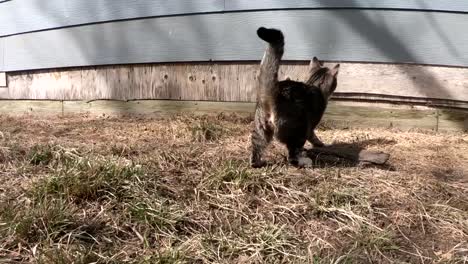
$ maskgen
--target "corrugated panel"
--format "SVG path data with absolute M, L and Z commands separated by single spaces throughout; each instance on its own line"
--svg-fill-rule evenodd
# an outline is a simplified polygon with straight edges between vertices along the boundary
M 221 0 L 175 0 L 166 1 L 134 0 L 94 0 L 90 1 L 76 0 L 66 2 L 66 14 L 69 19 L 68 22 L 70 25 L 77 24 L 116 20 L 134 18 L 169 15 L 197 13 L 222 11 L 225 3 Z
M 464 0 L 453 0 L 449 1 L 443 0 L 375 0 L 356 0 L 352 1 L 348 0 L 291 0 L 287 1 L 281 0 L 225 0 L 225 11 L 255 10 L 288 9 L 319 8 L 357 8 L 364 9 L 368 8 L 379 9 L 398 9 L 421 10 L 445 11 L 458 12 L 468 12 L 468 1 Z
M 159 18 L 99 24 L 11 36 L 6 38 L 6 63 L 8 71 L 26 69 L 63 67 L 72 66 L 150 62 L 181 61 L 199 61 L 223 57 L 226 47 L 223 43 L 225 24 L 223 15 L 205 15 Z
M 218 14 L 168 17 L 100 24 L 18 35 L 5 38 L 5 71 L 91 65 L 157 62 L 226 60 L 260 60 L 265 45 L 254 33 L 259 26 L 268 26 L 281 28 L 286 36 L 285 60 L 307 60 L 314 56 L 327 60 L 382 62 L 400 62 L 448 65 L 468 66 L 468 32 L 466 28 L 468 21 L 468 15 L 448 13 L 364 10 L 293 10 Z
M 101 22 L 146 17 L 207 12 L 223 11 L 224 2 L 220 0 L 196 0 L 198 1 L 188 0 L 155 1 L 147 0 L 90 0 L 86 1 L 80 0 L 16 0 L 0 4 L 0 36 L 8 35 L 68 26 Z
M 23 32 L 44 29 L 67 25 L 67 22 L 65 16 L 65 6 L 63 0 L 16 0 L 12 1 L 6 2 L 0 4 L 0 36 L 3 36 Z
M 454 0 L 450 1 L 440 0 L 382 0 L 378 1 L 372 0 L 358 0 L 354 1 L 344 0 L 293 0 L 289 1 L 277 0 L 199 0 L 195 1 L 191 0 L 154 1 L 148 0 L 90 0 L 86 1 L 80 0 L 13 0 L 15 1 L 0 2 L 0 36 L 9 35 L 76 25 L 128 19 L 197 13 L 231 11 L 254 10 L 289 9 L 340 8 L 356 8 L 365 9 L 369 8 L 384 9 L 430 10 L 456 12 L 468 12 L 468 2 L 464 0 Z

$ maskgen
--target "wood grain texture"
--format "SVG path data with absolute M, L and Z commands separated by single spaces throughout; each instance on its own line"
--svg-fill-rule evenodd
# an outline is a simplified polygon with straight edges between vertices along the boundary
M 59 115 L 63 114 L 62 108 L 63 106 L 62 102 L 58 101 L 45 101 L 23 100 L 14 101 L 4 100 L 0 100 L 0 113 L 4 114 L 15 115 L 31 114 L 46 115 Z
M 0 87 L 5 87 L 7 86 L 6 75 L 4 72 L 0 72 Z
M 184 112 L 202 114 L 216 114 L 222 112 L 232 112 L 250 115 L 254 113 L 254 103 L 194 101 L 151 100 L 121 101 L 112 100 L 108 101 L 97 100 L 88 102 L 82 101 L 64 101 L 63 110 L 65 114 L 77 113 L 102 114 L 170 114 Z M 369 104 L 358 104 L 339 102 L 330 102 L 325 115 L 324 121 L 332 121 L 341 127 L 386 127 L 417 128 L 436 129 L 437 119 L 437 110 L 414 109 L 388 106 L 381 106 L 377 107 Z
M 0 71 L 3 71 L 4 65 L 4 38 L 1 38 L 0 36 Z
M 468 111 L 452 110 L 444 110 L 440 109 L 436 111 L 438 116 L 437 121 L 437 130 L 443 131 L 446 130 L 451 130 L 456 129 L 466 131 L 468 131 Z
M 14 0 L 16 1 L 7 2 L 0 4 L 0 37 L 2 36 L 34 31 L 43 30 L 76 25 L 137 18 L 187 14 L 193 13 L 214 12 L 223 10 L 224 2 L 217 0 L 197 0 L 196 3 L 191 0 L 154 1 L 148 0 L 90 0 L 86 1 L 80 0 Z
M 416 63 L 438 65 L 468 66 L 468 33 L 464 25 L 468 23 L 468 14 L 429 12 L 414 12 L 390 10 L 379 10 L 335 9 L 333 10 L 299 10 L 252 12 L 166 17 L 108 23 L 68 28 L 17 35 L 4 38 L 5 44 L 5 60 L 4 71 L 83 66 L 160 62 L 215 61 L 244 61 L 259 60 L 263 54 L 264 44 L 254 33 L 260 25 L 281 28 L 286 36 L 286 45 L 285 60 L 308 60 L 314 56 L 327 60 L 343 61 Z
M 6 88 L 0 87 L 0 99 L 8 99 L 9 97 L 9 92 L 8 88 Z
M 396 96 L 380 94 L 372 94 L 350 93 L 342 93 L 338 92 L 333 94 L 332 99 L 340 101 L 364 102 L 368 102 L 393 103 L 398 104 L 426 106 L 438 108 L 443 108 L 445 107 L 453 109 L 468 109 L 468 101 L 459 101 L 442 99 L 428 98 L 407 97 L 401 96 Z
M 235 113 L 247 115 L 251 114 L 254 110 L 254 105 L 251 103 L 242 103 L 224 102 L 226 103 L 215 102 L 183 101 L 161 100 L 145 100 L 129 101 L 125 102 L 121 101 L 104 101 L 101 100 L 97 101 L 86 102 L 82 101 L 63 101 L 63 108 L 64 114 L 86 113 L 95 115 L 108 114 L 157 114 L 162 115 L 182 113 L 203 114 L 210 114 L 223 112 L 228 113 Z
M 378 95 L 379 94 L 404 97 L 425 98 L 447 99 L 468 102 L 468 69 L 464 68 L 457 68 L 428 66 L 406 65 L 365 64 L 364 64 L 345 64 L 340 68 L 339 83 L 337 92 L 344 93 L 362 93 L 370 95 Z
M 124 100 L 143 99 L 163 99 L 186 100 L 254 102 L 256 97 L 255 86 L 255 78 L 258 68 L 258 63 L 195 63 L 123 65 L 86 68 L 75 68 L 56 70 L 43 70 L 7 73 L 11 99 L 87 100 L 106 99 Z M 468 68 L 463 68 L 405 65 L 394 65 L 359 63 L 341 63 L 335 99 L 345 100 L 387 101 L 399 103 L 468 108 Z M 285 63 L 280 67 L 279 78 L 303 81 L 307 79 L 308 62 L 300 63 Z M 334 62 L 325 64 L 333 67 Z
M 218 71 L 220 82 L 219 93 L 218 100 L 223 101 L 230 101 L 251 102 L 255 101 L 256 96 L 255 85 L 255 80 L 258 68 L 258 64 L 249 64 L 245 63 L 241 64 L 231 63 L 233 64 L 220 64 Z
M 277 0 L 258 0 L 254 1 L 248 0 L 225 0 L 225 11 L 232 11 L 255 10 L 287 9 L 308 8 L 306 9 L 321 8 L 362 8 L 385 9 L 396 9 L 419 10 L 467 12 L 468 12 L 468 2 L 461 0 L 454 0 L 450 1 L 440 0 L 426 0 L 422 1 L 410 0 L 380 0 L 376 1 L 370 0 L 359 0 L 355 1 L 343 0 L 293 0 L 289 1 Z
M 13 115 L 22 114 L 47 114 L 66 115 L 71 114 L 108 115 L 119 115 L 138 114 L 155 116 L 181 113 L 202 114 L 235 113 L 252 117 L 254 109 L 254 103 L 214 102 L 184 101 L 158 100 L 114 101 L 105 100 L 93 101 L 44 101 L 2 100 L 0 104 L 0 113 Z M 434 109 L 398 107 L 390 105 L 377 104 L 362 104 L 339 102 L 330 102 L 322 122 L 327 126 L 339 127 L 343 128 L 362 127 L 394 127 L 402 129 L 422 129 L 444 131 L 468 131 L 468 111 L 458 111 L 446 110 L 442 112 Z
M 335 125 L 339 125 L 341 127 L 384 127 L 411 128 L 436 129 L 436 119 L 437 114 L 436 110 L 406 109 L 400 109 L 397 107 L 374 107 L 370 105 L 350 107 L 346 107 L 353 103 L 333 102 L 327 108 L 325 120 L 332 120 Z

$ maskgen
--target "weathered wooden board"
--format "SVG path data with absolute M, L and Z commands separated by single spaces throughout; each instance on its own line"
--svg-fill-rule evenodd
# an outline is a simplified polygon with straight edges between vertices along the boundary
M 466 109 L 468 109 L 468 101 L 461 101 L 441 99 L 432 98 L 396 96 L 381 94 L 354 93 L 347 93 L 335 92 L 332 97 L 333 100 L 342 101 L 360 102 L 379 103 L 391 103 L 403 105 L 424 106 L 436 108 Z
M 0 100 L 0 114 L 23 114 L 27 113 L 38 114 L 67 114 L 116 115 L 138 114 L 149 115 L 163 115 L 179 113 L 203 114 L 234 113 L 242 115 L 252 116 L 254 111 L 254 103 L 214 102 L 158 100 L 114 101 L 109 100 L 87 101 L 39 101 L 17 100 Z M 467 131 L 468 111 L 445 111 L 438 114 L 438 110 L 418 108 L 412 109 L 387 105 L 373 104 L 362 104 L 338 102 L 331 102 L 324 116 L 323 123 L 339 127 L 394 127 L 404 129 L 410 129 L 414 128 L 444 131 L 448 130 Z
M 57 115 L 62 114 L 62 109 L 63 105 L 61 101 L 45 101 L 23 100 L 17 100 L 13 101 L 7 100 L 0 100 L 0 113 L 4 114 L 15 115 L 29 114 L 50 115 Z
M 408 109 L 402 109 L 398 107 L 380 107 L 363 104 L 362 105 L 356 104 L 353 106 L 349 106 L 350 103 L 340 102 L 331 102 L 327 108 L 325 120 L 332 120 L 335 125 L 339 125 L 341 127 L 371 127 L 376 126 L 381 127 L 414 128 L 435 129 L 437 121 L 437 114 L 436 110 Z
M 438 114 L 438 110 L 422 108 L 415 108 L 377 104 L 362 104 L 347 102 L 330 102 L 324 117 L 323 122 L 330 123 L 338 127 L 379 127 L 409 129 L 415 128 L 444 131 L 453 130 L 467 130 L 468 116 L 468 111 L 457 111 L 447 110 L 442 114 Z M 81 101 L 63 101 L 63 114 L 80 113 L 87 113 L 95 115 L 106 114 L 143 114 L 150 115 L 157 114 L 161 115 L 179 113 L 183 112 L 197 114 L 216 114 L 221 112 L 248 115 L 253 115 L 254 109 L 254 103 L 217 102 L 201 101 L 182 101 L 160 100 L 141 100 L 124 102 L 122 101 L 103 101 L 102 100 L 89 102 Z
M 2 36 L 69 26 L 118 20 L 149 17 L 174 15 L 222 11 L 224 6 L 223 1 L 215 0 L 197 0 L 196 3 L 191 0 L 177 0 L 163 1 L 141 0 L 94 0 L 90 1 L 76 0 L 16 0 L 0 4 L 0 37 Z
M 8 99 L 9 97 L 9 93 L 8 88 L 4 87 L 2 87 L 4 88 L 0 87 L 0 99 Z
M 178 113 L 206 114 L 224 112 L 234 112 L 240 114 L 251 114 L 254 110 L 254 104 L 250 103 L 214 102 L 182 101 L 160 100 L 154 100 L 122 101 L 108 101 L 101 100 L 97 101 L 92 101 L 88 102 L 84 101 L 63 101 L 63 108 L 64 114 L 83 113 L 98 114 L 142 114 L 146 115 L 151 114 L 158 114 L 162 115 Z
M 254 1 L 248 0 L 225 0 L 225 11 L 231 11 L 254 10 L 289 9 L 293 9 L 305 8 L 309 9 L 318 8 L 364 8 L 387 9 L 398 9 L 421 10 L 444 11 L 468 12 L 468 3 L 464 0 L 454 0 L 450 1 L 440 0 L 426 0 L 422 1 L 412 0 L 377 0 L 379 1 L 365 0 L 350 1 L 348 0 L 292 0 L 288 1 L 280 0 L 258 0 Z
M 5 87 L 7 86 L 6 75 L 4 72 L 0 72 L 0 89 L 1 87 Z
M 3 71 L 4 65 L 4 38 L 1 38 L 0 36 L 0 71 Z
M 413 12 L 394 10 L 326 9 L 322 10 L 301 10 L 246 12 L 234 12 L 198 15 L 164 17 L 96 24 L 77 27 L 71 27 L 4 37 L 5 45 L 4 71 L 11 71 L 66 67 L 157 62 L 218 61 L 244 61 L 259 60 L 262 56 L 265 44 L 254 33 L 259 26 L 277 27 L 284 31 L 286 38 L 286 47 L 285 60 L 307 60 L 315 56 L 328 60 L 350 61 L 414 63 L 439 65 L 468 66 L 468 32 L 464 26 L 468 21 L 468 14 L 436 12 Z
M 468 131 L 468 111 L 446 110 L 437 110 L 438 118 L 437 126 L 437 130 L 459 130 Z
M 421 98 L 427 98 L 448 99 L 468 102 L 468 68 L 433 67 L 409 65 L 362 64 L 343 64 L 344 67 L 340 69 L 339 86 L 337 92 L 344 93 L 385 94 L 395 96 L 399 96 Z
M 136 99 L 168 99 L 247 102 L 255 102 L 255 77 L 258 67 L 258 63 L 243 63 L 234 62 L 228 63 L 164 64 L 148 65 L 111 66 L 92 68 L 74 68 L 58 70 L 46 70 L 8 73 L 10 92 L 10 99 L 92 100 L 99 99 L 129 100 Z M 336 98 L 401 102 L 464 108 L 468 108 L 468 68 L 441 67 L 429 66 L 372 64 L 360 63 L 341 63 Z M 286 63 L 280 67 L 280 79 L 289 78 L 302 81 L 306 79 L 308 70 L 307 62 L 301 63 Z
M 240 63 L 240 64 L 233 63 L 231 64 L 219 64 L 218 74 L 220 79 L 219 94 L 218 100 L 223 101 L 228 101 L 251 102 L 255 101 L 256 96 L 255 85 L 255 80 L 257 72 L 258 66 L 257 64 Z M 299 73 L 298 76 L 299 79 Z

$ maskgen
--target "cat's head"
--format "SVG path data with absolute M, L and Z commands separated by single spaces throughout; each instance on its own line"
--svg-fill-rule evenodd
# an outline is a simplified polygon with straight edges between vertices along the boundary
M 319 61 L 315 56 L 311 61 L 309 65 L 309 79 L 307 82 L 308 85 L 313 85 L 321 89 L 324 94 L 327 98 L 330 97 L 335 90 L 337 86 L 337 77 L 339 70 L 340 64 L 337 64 L 331 69 L 327 67 L 323 66 L 323 62 Z

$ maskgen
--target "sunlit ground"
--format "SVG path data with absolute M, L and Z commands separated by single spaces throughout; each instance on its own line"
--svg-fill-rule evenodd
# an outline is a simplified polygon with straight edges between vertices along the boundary
M 138 118 L 94 118 L 83 116 L 60 118 L 14 117 L 0 116 L 0 261 L 54 263 L 241 263 L 461 263 L 468 261 L 468 134 L 444 133 L 374 129 L 337 129 L 323 126 L 317 133 L 326 143 L 351 143 L 365 149 L 383 151 L 391 155 L 387 165 L 380 167 L 364 167 L 341 163 L 331 164 L 317 161 L 314 169 L 298 169 L 287 166 L 285 159 L 286 150 L 277 143 L 269 148 L 266 157 L 272 165 L 263 169 L 252 169 L 248 166 L 250 119 L 229 116 L 207 117 L 178 116 L 158 119 Z

